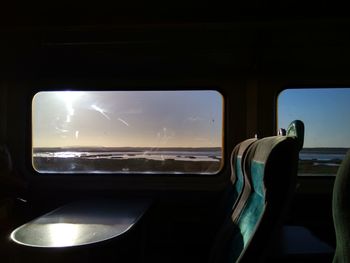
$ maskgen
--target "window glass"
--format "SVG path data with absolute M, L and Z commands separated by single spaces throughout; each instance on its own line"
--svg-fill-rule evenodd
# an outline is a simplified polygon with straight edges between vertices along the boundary
M 199 90 L 197 91 L 46 91 L 37 93 L 34 97 L 32 103 L 32 161 L 34 169 L 40 173 L 181 173 L 210 174 L 218 173 L 222 166 L 222 156 L 223 98 L 217 91 Z
M 305 125 L 305 136 L 304 147 L 301 151 L 299 157 L 299 175 L 313 175 L 322 176 L 335 175 L 339 166 L 350 146 L 350 123 L 349 119 L 350 113 L 350 88 L 324 88 L 320 89 L 289 89 L 282 91 L 278 98 L 278 127 L 286 128 L 290 122 L 296 119 L 302 120 Z

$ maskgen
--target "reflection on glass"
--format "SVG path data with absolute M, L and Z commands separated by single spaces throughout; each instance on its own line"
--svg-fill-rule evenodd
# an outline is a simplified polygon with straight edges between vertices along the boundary
M 350 123 L 347 118 L 350 114 L 350 88 L 332 88 L 312 89 L 286 89 L 278 96 L 278 127 L 287 127 L 290 122 L 296 119 L 302 120 L 305 125 L 305 136 L 304 147 L 301 151 L 299 157 L 299 175 L 316 175 L 320 176 L 335 175 L 339 166 L 350 146 Z
M 33 166 L 38 172 L 45 173 L 199 173 L 210 174 L 217 173 L 222 165 L 222 151 L 223 101 L 222 97 L 217 91 L 109 91 L 97 92 L 91 91 L 67 91 L 39 92 L 34 96 L 32 104 L 32 124 Z

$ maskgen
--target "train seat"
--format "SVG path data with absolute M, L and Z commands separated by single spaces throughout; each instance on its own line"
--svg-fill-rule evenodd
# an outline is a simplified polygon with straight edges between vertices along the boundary
M 275 136 L 261 139 L 259 142 L 252 146 L 248 153 L 247 162 L 248 177 L 251 185 L 251 192 L 246 201 L 245 207 L 241 214 L 237 224 L 239 231 L 236 235 L 233 240 L 241 239 L 243 242 L 242 250 L 236 251 L 236 246 L 232 243 L 232 256 L 239 261 L 252 262 L 257 262 L 268 256 L 266 246 L 273 243 L 273 237 L 277 234 L 282 222 L 283 215 L 294 191 L 298 159 L 298 142 L 294 137 L 284 136 Z
M 231 216 L 234 209 L 238 202 L 243 190 L 245 182 L 243 164 L 247 151 L 252 144 L 258 139 L 252 138 L 244 141 L 236 145 L 233 150 L 230 157 L 231 172 L 230 183 L 225 191 L 220 205 L 218 211 L 215 215 L 221 215 L 223 210 L 223 216 L 219 216 L 218 221 L 220 225 L 218 228 L 219 230 L 215 236 L 215 240 L 213 243 L 210 254 L 211 262 L 215 262 L 219 259 L 217 257 L 222 254 L 222 244 L 226 242 L 227 234 L 225 224 L 230 221 Z
M 348 151 L 346 156 L 338 170 L 335 181 L 333 191 L 333 218 L 335 230 L 336 238 L 336 248 L 333 261 L 335 263 L 341 262 L 344 263 L 350 262 L 350 151 Z
M 246 155 L 243 161 L 244 188 L 240 197 L 232 212 L 231 217 L 225 222 L 220 230 L 222 234 L 219 244 L 215 244 L 214 247 L 221 247 L 221 254 L 217 249 L 211 257 L 211 262 L 236 262 L 240 261 L 249 262 L 257 262 L 268 256 L 265 244 L 272 243 L 273 239 L 269 242 L 270 237 L 277 235 L 281 225 L 283 215 L 294 191 L 298 160 L 298 153 L 302 144 L 303 136 L 303 122 L 294 122 L 290 125 L 295 125 L 296 129 L 292 129 L 295 133 L 290 132 L 285 136 L 275 136 L 263 138 L 252 143 L 247 150 Z
M 281 230 L 279 239 L 278 240 L 278 244 L 275 244 L 276 248 L 270 261 L 275 262 L 289 261 L 296 262 L 329 262 L 334 252 L 334 249 L 314 235 L 310 230 L 302 226 L 286 225 Z M 302 121 L 296 120 L 291 123 L 288 127 L 286 134 L 298 138 L 298 148 L 300 151 L 303 147 L 304 135 L 304 125 Z
M 238 144 L 233 150 L 230 158 L 231 172 L 231 183 L 229 187 L 231 191 L 230 192 L 229 200 L 225 200 L 229 205 L 228 214 L 231 214 L 242 192 L 244 185 L 244 179 L 243 162 L 245 158 L 247 151 L 252 144 L 258 139 L 252 138 L 244 141 Z

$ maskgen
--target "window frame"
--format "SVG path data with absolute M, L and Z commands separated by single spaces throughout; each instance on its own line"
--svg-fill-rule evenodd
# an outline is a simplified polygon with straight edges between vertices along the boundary
M 329 89 L 327 90 L 336 89 L 349 89 L 350 91 L 350 85 L 338 84 L 328 84 L 323 83 L 319 85 L 314 84 L 310 85 L 295 83 L 297 84 L 293 84 L 283 85 L 283 88 L 278 89 L 275 99 L 275 129 L 276 133 L 278 132 L 279 128 L 288 128 L 286 127 L 279 127 L 278 121 L 279 115 L 278 117 L 279 97 L 281 93 L 287 90 L 302 90 L 309 89 L 307 90 L 318 89 L 316 90 L 325 89 Z M 314 179 L 320 181 L 322 185 L 330 179 L 333 180 L 336 176 L 337 172 L 334 174 L 330 174 L 322 175 L 318 174 L 312 175 L 311 173 L 309 174 L 299 175 L 299 166 L 298 168 L 298 172 L 297 176 L 299 181 L 303 181 L 304 188 L 307 183 L 309 179 Z M 307 129 L 307 127 L 304 128 Z
M 31 125 L 31 158 L 31 170 L 38 174 L 52 176 L 59 176 L 63 175 L 72 176 L 90 176 L 99 175 L 118 176 L 136 175 L 147 176 L 151 175 L 180 176 L 200 176 L 198 177 L 207 176 L 217 176 L 224 169 L 225 163 L 225 124 L 225 100 L 223 94 L 219 90 L 212 87 L 208 88 L 203 88 L 199 87 L 195 89 L 191 87 L 192 88 L 162 89 L 134 89 L 102 89 L 78 89 L 75 87 L 69 89 L 65 89 L 61 87 L 57 88 L 49 89 L 42 89 L 34 91 L 31 95 L 31 111 L 30 115 Z M 122 91 L 131 92 L 136 91 L 149 92 L 155 92 L 159 91 L 164 92 L 172 91 L 170 92 L 183 91 L 212 91 L 218 93 L 219 96 L 221 96 L 221 109 L 222 116 L 221 131 L 221 157 L 220 166 L 218 170 L 214 173 L 204 173 L 198 172 L 194 173 L 188 172 L 178 173 L 177 171 L 171 172 L 160 172 L 152 171 L 123 173 L 122 171 L 108 172 L 96 172 L 98 173 L 90 172 L 85 173 L 83 172 L 42 172 L 34 167 L 33 152 L 33 131 L 32 122 L 33 114 L 32 110 L 34 97 L 41 92 L 54 92 L 57 91 L 85 92 L 111 92 L 115 91 L 117 92 Z
M 169 86 L 169 79 L 141 79 L 135 80 L 107 78 L 103 80 L 97 79 L 75 79 L 69 78 L 59 79 L 54 77 L 49 79 L 35 79 L 15 84 L 24 87 L 21 107 L 19 109 L 14 103 L 10 110 L 25 112 L 25 115 L 16 114 L 17 118 L 20 118 L 25 125 L 20 124 L 25 131 L 16 131 L 17 136 L 21 136 L 22 144 L 12 136 L 10 144 L 14 145 L 14 155 L 16 159 L 20 157 L 19 164 L 20 171 L 35 191 L 49 192 L 54 191 L 75 191 L 87 192 L 106 191 L 106 193 L 130 192 L 139 193 L 171 191 L 220 191 L 226 187 L 230 177 L 230 167 L 228 159 L 234 145 L 241 140 L 241 134 L 244 130 L 244 126 L 237 126 L 233 129 L 230 119 L 234 116 L 240 121 L 245 121 L 243 112 L 237 115 L 244 105 L 245 92 L 240 88 L 235 89 L 231 87 L 244 87 L 245 83 L 241 78 L 234 81 L 205 79 L 200 80 L 184 79 L 174 81 Z M 52 174 L 48 176 L 38 173 L 32 168 L 31 157 L 32 142 L 31 111 L 31 104 L 33 96 L 40 91 L 53 91 L 63 89 L 78 91 L 111 90 L 123 91 L 168 90 L 215 90 L 223 96 L 223 128 L 222 132 L 223 140 L 222 158 L 223 158 L 222 168 L 216 175 L 180 174 L 175 175 L 163 174 L 133 174 L 133 176 L 126 176 L 122 174 L 82 174 L 74 176 L 63 174 Z M 239 102 L 228 106 L 233 98 Z M 15 126 L 11 124 L 10 130 Z M 16 96 L 14 93 L 11 97 Z

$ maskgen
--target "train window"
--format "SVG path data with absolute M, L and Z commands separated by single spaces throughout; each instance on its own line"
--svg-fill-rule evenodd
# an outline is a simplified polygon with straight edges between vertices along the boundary
M 350 88 L 328 88 L 316 89 L 307 88 L 303 89 L 287 89 L 281 92 L 278 98 L 278 127 L 286 127 L 292 120 L 299 119 L 303 121 L 305 125 L 305 136 L 304 147 L 301 151 L 299 157 L 299 168 L 298 175 L 303 176 L 315 175 L 322 176 L 335 175 L 340 164 L 350 146 L 350 124 L 349 120 L 350 112 Z
M 222 166 L 223 138 L 222 130 L 223 126 L 223 97 L 219 92 L 212 90 L 181 90 L 176 91 L 46 91 L 38 92 L 32 99 L 32 166 L 39 173 L 140 173 L 194 174 L 215 174 L 219 172 Z

